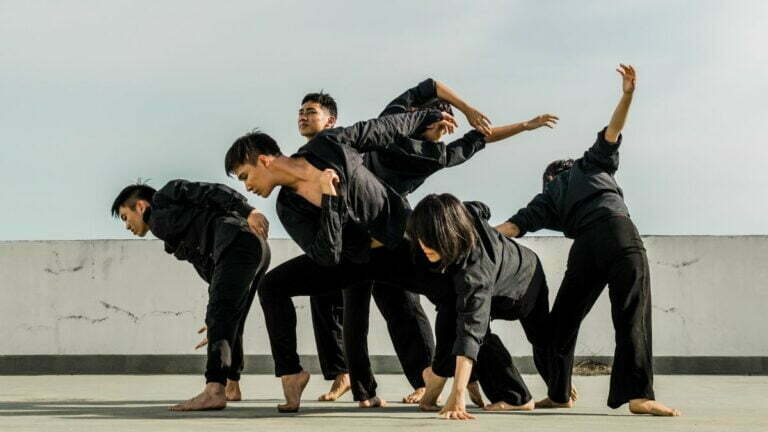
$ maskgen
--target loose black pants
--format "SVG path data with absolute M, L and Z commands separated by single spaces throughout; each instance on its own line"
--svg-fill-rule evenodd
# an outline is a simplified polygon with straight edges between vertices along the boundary
M 310 296 L 310 309 L 319 362 L 324 379 L 333 381 L 338 375 L 348 373 L 343 346 L 343 309 L 344 303 L 342 291 Z
M 548 288 L 542 266 L 539 262 L 519 310 L 499 310 L 492 307 L 491 318 L 509 321 L 519 320 L 528 340 L 532 344 L 534 362 L 539 373 L 547 384 L 550 380 L 551 354 L 550 348 L 551 330 L 549 310 Z M 473 377 L 477 378 L 484 392 L 492 403 L 503 401 L 512 405 L 522 405 L 530 401 L 532 397 L 522 377 L 514 364 L 511 356 L 498 336 L 489 330 L 478 353 L 477 361 L 473 367 Z M 456 315 L 455 303 L 441 303 L 438 307 L 438 313 L 435 326 L 437 342 L 433 370 L 437 376 L 453 377 L 455 369 L 455 357 L 452 352 L 456 334 Z
M 653 381 L 650 275 L 648 263 L 643 243 L 632 221 L 626 217 L 610 217 L 594 224 L 577 235 L 570 250 L 566 272 L 551 312 L 553 331 L 553 360 L 549 396 L 554 401 L 564 403 L 569 399 L 576 341 L 581 323 L 594 304 L 606 285 L 608 285 L 616 344 L 608 400 L 608 407 L 617 408 L 632 399 L 643 398 L 654 399 Z
M 244 366 L 243 337 L 244 325 L 259 284 L 269 264 L 270 256 L 268 245 L 265 241 L 249 233 L 243 232 L 237 235 L 214 266 L 210 279 L 209 290 L 209 300 L 206 312 L 207 337 L 209 342 L 207 347 L 206 382 L 214 382 L 226 384 L 227 379 L 238 381 Z
M 402 364 L 410 381 L 430 364 L 434 345 L 431 328 L 416 295 L 405 291 L 399 283 L 411 280 L 407 275 L 410 264 L 409 246 L 405 241 L 403 246 L 394 251 L 383 248 L 372 249 L 369 263 L 357 264 L 345 261 L 336 266 L 324 267 L 317 264 L 305 255 L 287 261 L 266 274 L 259 293 L 269 335 L 277 376 L 296 373 L 302 370 L 296 348 L 296 316 L 291 297 L 302 295 L 317 295 L 335 292 L 344 287 L 345 308 L 344 331 L 345 351 L 351 377 L 353 394 L 356 400 L 363 400 L 375 396 L 376 385 L 367 358 L 367 342 L 363 336 L 367 335 L 370 281 L 392 282 L 396 285 L 386 285 L 375 295 L 377 304 L 386 320 Z M 404 269 L 395 273 L 393 269 Z

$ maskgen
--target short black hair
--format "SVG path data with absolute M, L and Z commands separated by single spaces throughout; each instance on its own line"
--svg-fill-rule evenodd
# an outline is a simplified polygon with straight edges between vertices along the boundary
M 546 169 L 544 171 L 542 179 L 543 181 L 543 188 L 546 189 L 547 184 L 553 180 L 559 174 L 564 171 L 571 169 L 574 163 L 574 159 L 563 159 L 554 161 L 547 165 Z
M 255 163 L 259 155 L 282 155 L 280 148 L 274 139 L 265 133 L 255 130 L 237 139 L 230 147 L 225 156 L 225 171 L 228 176 L 233 174 L 237 168 L 247 162 Z
M 434 98 L 421 105 L 412 108 L 413 111 L 418 111 L 422 110 L 435 109 L 442 112 L 446 112 L 451 115 L 453 115 L 453 112 L 451 104 L 443 100 L 438 98 Z
M 407 226 L 407 233 L 412 245 L 414 254 L 423 253 L 419 245 L 419 241 L 429 248 L 434 250 L 441 255 L 441 267 L 445 268 L 457 262 L 471 250 L 476 244 L 476 232 L 470 214 L 462 202 L 451 194 L 446 193 L 442 194 L 430 194 L 420 201 L 413 210 L 409 218 Z
M 321 90 L 320 92 L 306 94 L 301 102 L 302 105 L 308 102 L 314 102 L 319 104 L 323 108 L 327 110 L 331 116 L 337 118 L 338 111 L 336 102 L 333 97 L 326 93 Z
M 114 201 L 111 208 L 111 213 L 113 217 L 119 217 L 119 209 L 123 206 L 127 206 L 132 210 L 134 209 L 137 201 L 144 200 L 151 203 L 156 191 L 156 190 L 147 184 L 137 183 L 125 187 L 118 195 Z

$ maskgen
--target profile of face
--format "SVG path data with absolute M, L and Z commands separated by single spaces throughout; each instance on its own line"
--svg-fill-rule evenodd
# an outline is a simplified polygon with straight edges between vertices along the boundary
M 429 262 L 434 263 L 440 262 L 442 258 L 439 252 L 426 246 L 420 239 L 419 244 L 421 248 Z
M 325 109 L 318 102 L 309 101 L 301 105 L 298 114 L 298 126 L 300 134 L 308 139 L 312 138 L 323 130 L 334 127 L 336 119 Z
M 128 205 L 124 205 L 119 208 L 119 218 L 125 223 L 126 229 L 130 231 L 135 235 L 139 237 L 145 237 L 150 228 L 143 218 L 144 213 L 149 206 L 147 202 L 143 200 L 140 200 L 135 203 L 133 210 Z
M 268 169 L 274 159 L 274 156 L 259 155 L 255 164 L 247 162 L 237 167 L 234 171 L 236 178 L 243 183 L 246 189 L 250 192 L 265 198 L 269 197 L 275 187 L 276 183 L 272 180 L 273 176 L 272 172 Z

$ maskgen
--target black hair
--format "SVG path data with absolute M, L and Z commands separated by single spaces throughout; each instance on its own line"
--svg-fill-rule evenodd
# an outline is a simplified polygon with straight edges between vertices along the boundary
M 453 115 L 452 107 L 450 103 L 438 98 L 435 98 L 422 105 L 417 106 L 412 108 L 413 111 L 420 110 L 435 109 L 442 112 L 446 112 L 451 115 Z
M 443 194 L 430 194 L 420 201 L 413 210 L 409 218 L 407 226 L 407 234 L 411 241 L 414 254 L 423 253 L 420 246 L 419 242 L 441 254 L 441 265 L 443 269 L 457 262 L 471 250 L 476 244 L 476 233 L 470 214 L 462 202 L 451 194 L 445 193 Z
M 546 169 L 544 171 L 542 179 L 543 181 L 543 188 L 546 189 L 547 184 L 553 180 L 559 174 L 564 171 L 571 169 L 574 163 L 574 159 L 565 159 L 563 160 L 558 160 L 554 161 L 547 165 Z
M 302 105 L 308 102 L 314 102 L 319 104 L 323 108 L 328 111 L 330 115 L 337 118 L 338 111 L 336 102 L 333 97 L 326 93 L 322 91 L 315 93 L 310 93 L 304 96 L 301 102 Z
M 144 200 L 151 203 L 156 191 L 154 188 L 145 184 L 137 183 L 125 187 L 118 195 L 114 201 L 111 208 L 111 213 L 113 217 L 119 217 L 119 211 L 120 207 L 127 206 L 132 210 L 135 209 L 136 203 L 140 200 Z
M 232 175 L 238 167 L 247 162 L 255 163 L 259 155 L 274 155 L 272 156 L 282 155 L 281 151 L 275 140 L 267 134 L 255 130 L 237 139 L 230 147 L 225 156 L 225 171 L 227 175 Z

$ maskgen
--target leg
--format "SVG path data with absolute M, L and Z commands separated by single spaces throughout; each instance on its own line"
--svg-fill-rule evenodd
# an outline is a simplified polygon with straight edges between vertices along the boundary
M 539 261 L 532 280 L 528 288 L 532 296 L 533 305 L 530 310 L 524 317 L 520 318 L 520 322 L 527 339 L 532 344 L 534 362 L 538 372 L 548 386 L 550 382 L 551 354 L 551 335 L 552 331 L 549 307 L 549 294 L 545 276 L 540 262 Z
M 317 400 L 324 401 L 335 401 L 350 389 L 349 379 L 343 347 L 343 297 L 341 291 L 329 294 L 310 297 L 311 312 L 317 351 L 321 369 L 325 379 L 333 381 L 330 391 L 322 394 Z
M 475 366 L 482 389 L 492 403 L 484 408 L 490 411 L 513 410 L 531 410 L 535 407 L 532 397 L 519 372 L 515 366 L 509 353 L 498 336 L 489 332 L 478 354 L 478 360 Z
M 384 402 L 376 396 L 377 384 L 373 374 L 368 353 L 367 339 L 369 327 L 369 317 L 371 293 L 371 283 L 363 283 L 358 286 L 345 289 L 343 294 L 344 300 L 344 346 L 346 358 L 350 373 L 351 388 L 354 400 L 359 401 L 359 406 L 365 408 L 383 406 Z
M 424 392 L 423 372 L 430 364 L 434 350 L 434 342 L 431 325 L 420 303 L 420 299 L 418 294 L 405 291 L 393 285 L 378 283 L 373 287 L 373 297 L 386 322 L 389 333 L 395 349 L 408 381 L 416 391 L 402 399 L 406 403 L 418 403 Z
M 209 300 L 206 317 L 208 343 L 208 355 L 205 375 L 207 383 L 205 391 L 187 402 L 171 407 L 171 410 L 182 411 L 222 409 L 226 407 L 225 384 L 233 365 L 233 349 L 236 345 L 240 326 L 249 307 L 250 288 L 262 268 L 268 252 L 262 249 L 265 245 L 250 234 L 243 233 L 237 237 L 224 253 L 215 266 L 209 287 Z

